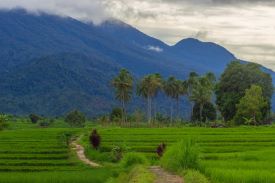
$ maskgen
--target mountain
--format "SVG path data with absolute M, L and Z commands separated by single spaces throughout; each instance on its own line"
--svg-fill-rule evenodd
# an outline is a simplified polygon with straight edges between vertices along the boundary
M 98 115 L 108 111 L 114 106 L 118 105 L 113 96 L 113 91 L 110 85 L 110 80 L 122 68 L 127 68 L 138 78 L 146 74 L 158 72 L 165 76 L 174 75 L 182 79 L 186 78 L 190 71 L 195 71 L 199 73 L 203 73 L 211 71 L 218 75 L 222 73 L 227 64 L 237 58 L 225 48 L 214 43 L 200 41 L 196 39 L 185 39 L 173 46 L 167 45 L 161 41 L 145 34 L 133 27 L 117 20 L 109 20 L 99 25 L 81 22 L 69 17 L 60 17 L 43 13 L 36 15 L 30 14 L 21 9 L 7 11 L 0 11 L 0 104 L 0 112 L 22 115 L 33 113 L 45 115 L 61 115 L 73 109 L 78 109 L 92 116 Z M 142 106 L 142 102 L 135 97 L 130 109 L 135 105 Z M 164 98 L 159 105 L 162 110 L 166 105 Z M 274 71 L 266 70 L 275 77 Z

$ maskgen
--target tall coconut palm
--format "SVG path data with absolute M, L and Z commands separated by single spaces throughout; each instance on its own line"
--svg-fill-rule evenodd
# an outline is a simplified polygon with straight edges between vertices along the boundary
M 192 101 L 200 105 L 200 122 L 202 122 L 202 118 L 203 108 L 206 103 L 211 102 L 211 101 L 213 94 L 214 85 L 214 81 L 212 77 L 213 76 L 209 77 L 211 75 L 205 75 L 207 76 L 199 77 L 195 80 L 195 81 L 193 85 L 193 89 L 191 97 L 190 97 Z
M 199 76 L 196 72 L 190 72 L 189 77 L 187 80 L 187 85 L 188 89 L 187 91 L 189 99 L 191 102 L 191 116 L 193 116 L 193 112 L 194 104 L 191 98 L 193 91 L 194 86 Z
M 151 74 L 146 76 L 138 83 L 137 88 L 137 94 L 147 99 L 147 114 L 148 122 L 151 123 L 152 115 L 152 99 L 155 97 L 162 87 L 162 78 L 160 74 Z
M 179 116 L 179 104 L 180 96 L 185 95 L 187 92 L 186 84 L 180 80 L 175 79 L 177 78 L 171 76 L 171 77 L 168 78 L 167 81 L 164 82 L 164 84 L 163 88 L 166 95 L 171 98 L 175 100 L 176 100 L 176 112 L 178 118 Z M 171 101 L 170 112 L 170 120 L 172 123 L 173 119 L 173 101 Z
M 124 122 L 127 122 L 127 115 L 126 108 L 125 106 L 127 102 L 129 102 L 132 96 L 133 86 L 133 78 L 130 72 L 125 69 L 121 69 L 118 75 L 112 80 L 112 84 L 115 89 L 115 91 L 116 99 L 120 101 L 122 106 L 122 110 L 123 116 L 122 118 Z

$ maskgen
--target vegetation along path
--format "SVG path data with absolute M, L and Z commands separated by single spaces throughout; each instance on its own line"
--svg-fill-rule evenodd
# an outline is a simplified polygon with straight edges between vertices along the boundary
M 90 160 L 86 157 L 84 151 L 85 153 L 85 151 L 84 147 L 76 143 L 78 142 L 74 141 L 71 144 L 73 148 L 76 152 L 79 159 L 84 163 L 92 167 L 98 168 L 96 167 L 100 167 L 102 166 Z
M 150 169 L 150 171 L 156 175 L 156 179 L 155 183 L 183 183 L 183 181 L 182 177 L 178 176 L 174 174 L 172 174 L 164 170 L 159 166 L 151 166 Z

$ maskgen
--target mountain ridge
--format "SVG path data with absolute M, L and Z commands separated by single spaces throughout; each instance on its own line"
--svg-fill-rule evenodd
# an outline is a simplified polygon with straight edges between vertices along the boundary
M 137 79 L 146 74 L 159 72 L 165 77 L 172 75 L 184 80 L 192 70 L 201 74 L 211 71 L 217 75 L 221 74 L 228 63 L 238 58 L 218 44 L 190 39 L 183 39 L 175 45 L 170 46 L 159 40 L 143 33 L 137 29 L 123 22 L 107 21 L 100 25 L 80 21 L 67 17 L 60 17 L 43 13 L 36 15 L 30 14 L 23 10 L 0 11 L 0 72 L 1 76 L 0 83 L 0 112 L 22 115 L 33 113 L 52 116 L 62 115 L 70 110 L 79 109 L 90 116 L 94 116 L 106 113 L 113 107 L 119 105 L 114 98 L 113 91 L 109 81 L 116 75 L 121 67 L 130 70 Z M 135 97 L 129 105 L 131 111 L 136 106 L 143 108 L 144 104 L 141 99 Z M 160 99 L 159 110 L 165 111 L 167 102 L 165 99 Z M 186 104 L 181 106 L 184 114 L 188 108 Z M 274 71 L 266 70 L 271 73 L 274 79 Z

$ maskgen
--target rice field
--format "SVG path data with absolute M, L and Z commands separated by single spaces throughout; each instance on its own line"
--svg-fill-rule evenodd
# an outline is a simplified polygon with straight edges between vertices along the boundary
M 192 138 L 196 140 L 200 150 L 201 170 L 213 183 L 271 183 L 275 182 L 275 128 L 269 127 L 245 127 L 241 128 L 221 129 L 197 128 L 172 128 L 150 129 L 124 129 L 120 128 L 106 129 L 101 129 L 100 133 L 102 137 L 102 149 L 108 153 L 115 145 L 123 144 L 128 146 L 132 151 L 136 151 L 144 154 L 149 158 L 153 160 L 158 159 L 155 152 L 157 145 L 163 142 L 169 145 L 181 139 Z
M 191 138 L 196 140 L 200 151 L 200 171 L 208 177 L 212 183 L 271 183 L 275 182 L 275 127 L 248 127 L 216 129 L 204 128 L 113 128 L 98 128 L 100 134 L 102 139 L 101 151 L 96 154 L 92 153 L 90 158 L 96 158 L 94 155 L 98 156 L 103 161 L 109 158 L 111 149 L 115 146 L 124 146 L 130 151 L 134 151 L 146 155 L 151 162 L 157 164 L 159 160 L 155 152 L 158 145 L 163 142 L 168 146 L 182 139 L 187 139 Z M 39 128 L 38 127 L 19 124 L 8 130 L 0 131 L 0 182 L 11 183 L 26 183 L 30 182 L 57 183 L 77 182 L 82 183 L 102 183 L 118 173 L 115 164 L 108 166 L 108 162 L 104 168 L 94 169 L 85 165 L 76 158 L 75 153 L 71 151 L 66 142 L 66 136 L 74 134 L 80 135 L 86 133 L 83 140 L 87 142 L 90 130 L 84 129 L 60 128 Z M 88 144 L 86 152 L 93 151 Z
M 34 182 L 57 183 L 73 182 L 88 183 L 86 182 L 99 183 L 104 182 L 108 177 L 112 176 L 110 170 L 106 169 L 91 169 L 78 160 L 75 156 L 74 152 L 71 151 L 66 142 L 66 135 L 77 133 L 80 129 L 58 129 L 50 128 L 46 129 L 30 128 L 32 129 L 20 130 L 12 130 L 0 131 L 0 183 L 18 183 L 16 182 L 24 183 Z

